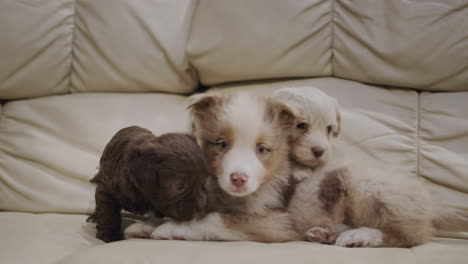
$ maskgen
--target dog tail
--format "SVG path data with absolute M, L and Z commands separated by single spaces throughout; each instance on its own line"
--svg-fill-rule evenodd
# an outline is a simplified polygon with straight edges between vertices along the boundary
M 449 231 L 468 231 L 468 212 L 449 208 L 443 208 L 439 207 L 441 208 L 437 208 L 436 213 L 432 221 L 433 226 L 438 230 Z

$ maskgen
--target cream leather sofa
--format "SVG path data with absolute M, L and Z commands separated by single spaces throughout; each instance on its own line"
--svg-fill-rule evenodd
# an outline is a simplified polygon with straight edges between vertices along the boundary
M 117 130 L 128 125 L 143 125 L 158 134 L 173 131 L 187 131 L 189 127 L 186 106 L 186 97 L 200 87 L 265 94 L 284 86 L 315 86 L 336 97 L 343 107 L 343 138 L 355 147 L 354 151 L 378 160 L 398 162 L 408 177 L 418 177 L 443 206 L 468 210 L 468 1 L 406 0 L 213 0 L 209 1 L 171 0 L 0 0 L 0 13 L 0 200 L 0 263 L 314 263 L 468 263 L 468 233 L 441 233 L 430 243 L 410 249 L 353 249 L 302 242 L 280 244 L 162 241 L 136 239 L 106 244 L 94 238 L 94 227 L 84 221 L 94 207 L 93 187 L 88 181 L 97 170 L 98 161 L 104 146 Z

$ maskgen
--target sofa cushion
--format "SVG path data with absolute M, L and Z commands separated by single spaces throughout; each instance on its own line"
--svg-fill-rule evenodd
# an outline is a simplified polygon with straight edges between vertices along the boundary
M 94 263 L 151 263 L 196 264 L 201 263 L 205 264 L 218 263 L 228 264 L 249 263 L 267 263 L 271 264 L 298 263 L 345 263 L 349 264 L 358 263 L 386 263 L 390 264 L 399 263 L 406 264 L 429 263 L 464 263 L 466 259 L 466 250 L 468 250 L 468 240 L 435 238 L 431 243 L 409 249 L 385 248 L 344 248 L 335 246 L 304 242 L 270 244 L 247 242 L 201 242 L 179 241 L 159 241 L 139 239 L 134 239 L 88 248 L 66 257 L 58 263 L 65 264 Z
M 335 76 L 371 83 L 383 84 L 392 86 L 409 87 L 429 91 L 441 90 L 446 91 L 468 91 L 468 30 L 462 30 L 468 28 L 468 9 L 465 1 L 439 1 L 435 0 L 413 1 L 393 1 L 343 0 L 335 1 L 333 17 L 334 24 L 333 49 L 333 67 Z
M 133 92 L 160 91 L 176 93 L 187 93 L 195 90 L 197 81 L 194 74 L 191 70 L 185 54 L 185 47 L 191 21 L 194 2 L 189 0 L 169 1 L 164 0 L 146 1 L 136 1 L 114 0 L 111 5 L 105 1 L 81 0 L 76 2 L 75 28 L 74 33 L 73 62 L 71 76 L 72 92 Z
M 0 1 L 0 80 L 0 98 L 6 99 L 31 97 L 66 93 L 69 89 L 69 79 L 71 60 L 74 2 L 73 0 L 53 0 L 49 1 Z
M 177 93 L 190 93 L 198 86 L 195 74 L 191 69 L 185 54 L 185 48 L 191 21 L 194 2 L 189 0 L 171 1 L 160 0 L 150 1 L 128 1 L 116 0 L 109 4 L 105 1 L 75 0 L 53 0 L 49 1 L 0 1 L 0 47 L 1 52 L 0 69 L 0 98 L 7 99 L 27 98 L 76 92 L 136 92 L 159 91 Z
M 186 112 L 186 97 L 174 95 L 154 94 L 70 94 L 66 95 L 14 101 L 5 104 L 0 126 L 0 210 L 38 212 L 88 213 L 94 210 L 94 188 L 88 181 L 96 173 L 101 153 L 112 136 L 121 128 L 132 125 L 139 125 L 147 128 L 158 134 L 169 132 L 188 131 L 188 116 Z
M 81 215 L 41 214 L 20 213 L 0 212 L 0 262 L 5 263 L 19 263 L 23 264 L 36 263 L 55 263 L 62 258 L 79 250 L 104 243 L 94 237 L 95 233 L 92 225 L 85 223 L 86 216 Z
M 255 1 L 243 0 L 238 1 L 222 0 L 201 0 L 196 7 L 187 52 L 192 64 L 196 68 L 202 83 L 210 85 L 236 81 L 275 78 L 306 76 L 328 76 L 332 74 L 331 61 L 331 17 L 332 1 L 305 0 L 301 1 L 266 0 Z
M 436 94 L 425 93 L 421 94 L 420 105 L 420 162 L 419 173 L 424 180 L 427 186 L 434 193 L 434 198 L 444 205 L 468 211 L 468 104 L 468 92 L 460 92 L 456 93 L 434 93 Z
M 410 249 L 353 249 L 303 242 L 268 244 L 248 242 L 201 242 L 179 241 L 162 241 L 139 239 L 133 239 L 107 244 L 95 238 L 95 225 L 85 222 L 86 215 L 42 214 L 0 212 L 0 246 L 1 250 L 0 261 L 4 263 L 19 263 L 23 264 L 36 263 L 145 263 L 153 262 L 162 263 L 262 263 L 293 263 L 316 262 L 341 263 L 345 260 L 349 263 L 377 262 L 382 263 L 464 263 L 465 254 L 468 249 L 468 240 L 436 238 L 430 243 Z

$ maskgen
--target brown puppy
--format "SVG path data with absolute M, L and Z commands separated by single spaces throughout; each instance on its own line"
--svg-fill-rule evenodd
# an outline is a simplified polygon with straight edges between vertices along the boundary
M 120 130 L 106 146 L 100 160 L 100 168 L 98 173 L 90 182 L 97 184 L 95 196 L 96 208 L 90 219 L 97 223 L 97 238 L 109 242 L 121 239 L 121 222 L 120 213 L 121 209 L 138 214 L 143 214 L 151 212 L 160 217 L 164 216 L 185 221 L 200 216 L 203 212 L 207 201 L 204 185 L 209 174 L 209 170 L 205 158 L 194 137 L 184 134 L 169 133 L 157 137 L 148 130 L 137 126 L 132 126 Z

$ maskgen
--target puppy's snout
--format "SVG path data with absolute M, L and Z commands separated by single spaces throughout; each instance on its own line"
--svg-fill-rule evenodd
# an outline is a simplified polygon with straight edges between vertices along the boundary
M 232 184 L 237 187 L 241 187 L 244 186 L 248 179 L 246 174 L 245 173 L 241 173 L 235 172 L 230 175 L 230 179 Z
M 319 158 L 322 156 L 325 150 L 323 148 L 319 147 L 312 147 L 311 150 L 314 156 L 314 157 Z

